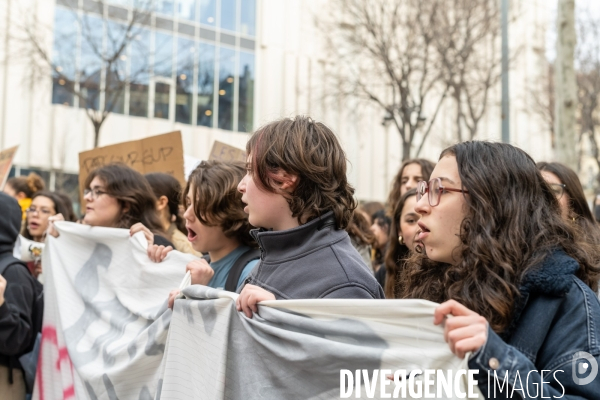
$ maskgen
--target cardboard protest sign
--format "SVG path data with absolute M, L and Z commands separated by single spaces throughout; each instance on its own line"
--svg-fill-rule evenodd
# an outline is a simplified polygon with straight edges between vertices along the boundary
M 18 146 L 6 149 L 0 152 L 0 190 L 3 189 L 9 174 Z
M 245 150 L 217 141 L 215 141 L 208 160 L 230 161 L 228 162 L 235 161 L 246 162 L 246 154 Z
M 91 171 L 99 167 L 116 162 L 121 162 L 143 174 L 154 172 L 162 172 L 174 176 L 181 184 L 185 185 L 183 148 L 180 130 L 139 140 L 124 142 L 79 153 L 79 184 L 82 191 L 86 179 Z

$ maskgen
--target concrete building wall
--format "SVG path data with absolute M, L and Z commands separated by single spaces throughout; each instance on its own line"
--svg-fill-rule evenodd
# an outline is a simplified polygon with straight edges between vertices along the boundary
M 350 101 L 331 102 L 323 99 L 327 87 L 324 66 L 328 56 L 323 50 L 321 34 L 314 23 L 327 5 L 327 0 L 257 0 L 256 66 L 254 128 L 274 119 L 301 114 L 308 114 L 330 126 L 339 136 L 349 159 L 349 179 L 356 186 L 358 198 L 364 200 L 385 200 L 392 179 L 401 163 L 401 148 L 399 135 L 392 127 L 382 126 L 383 112 L 372 107 Z M 0 55 L 9 55 L 0 66 L 0 148 L 21 145 L 15 163 L 20 166 L 59 170 L 76 173 L 78 169 L 78 153 L 93 147 L 93 128 L 84 110 L 51 103 L 52 81 L 48 78 L 31 80 L 27 61 L 11 54 L 19 45 L 12 39 L 26 10 L 35 8 L 40 25 L 52 26 L 55 4 L 48 0 L 6 0 L 0 3 Z M 547 9 L 541 0 L 515 3 L 513 11 L 519 16 L 510 27 L 511 48 L 520 50 L 511 70 L 511 142 L 527 151 L 537 159 L 552 159 L 549 134 L 543 130 L 541 120 L 529 110 L 530 88 L 543 73 L 544 64 L 545 32 L 550 23 Z M 250 134 L 183 124 L 156 118 L 143 118 L 112 114 L 103 125 L 100 146 L 176 130 L 182 130 L 185 154 L 201 159 L 207 158 L 214 139 L 243 148 Z M 420 156 L 435 160 L 442 149 L 454 141 L 452 108 L 448 105 L 442 110 L 428 144 Z M 500 140 L 500 88 L 499 83 L 491 95 L 489 109 L 482 124 L 480 139 Z M 52 38 L 47 38 L 47 46 L 52 47 Z

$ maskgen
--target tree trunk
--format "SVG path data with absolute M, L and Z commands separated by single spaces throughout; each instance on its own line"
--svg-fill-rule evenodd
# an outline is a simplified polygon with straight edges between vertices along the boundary
M 102 125 L 103 121 L 98 121 L 94 120 L 92 121 L 94 128 L 94 148 L 97 148 L 99 143 L 100 130 Z
M 403 141 L 402 150 L 402 162 L 406 161 L 406 160 L 410 159 L 410 155 L 411 143 L 405 140 Z
M 555 119 L 556 151 L 556 159 L 577 171 L 577 160 L 575 148 L 576 140 L 575 130 L 576 126 L 577 87 L 574 66 L 574 55 L 576 43 L 575 22 L 574 14 L 575 10 L 574 0 L 558 0 L 557 31 L 557 42 L 556 47 L 557 53 L 555 73 L 556 106 Z

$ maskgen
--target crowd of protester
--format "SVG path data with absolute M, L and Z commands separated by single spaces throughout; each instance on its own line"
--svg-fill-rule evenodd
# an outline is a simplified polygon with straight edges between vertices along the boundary
M 142 231 L 147 241 L 149 259 L 160 264 L 172 250 L 193 254 L 195 258 L 186 267 L 192 283 L 238 292 L 237 309 L 251 319 L 261 301 L 287 299 L 422 299 L 439 303 L 431 323 L 442 324 L 450 350 L 462 359 L 469 353 L 468 367 L 479 370 L 478 386 L 486 394 L 488 372 L 503 373 L 516 370 L 528 377 L 526 385 L 540 385 L 549 396 L 560 396 L 561 389 L 546 381 L 540 371 L 562 369 L 569 378 L 561 381 L 566 398 L 595 399 L 600 391 L 600 379 L 581 387 L 571 380 L 572 354 L 585 351 L 600 361 L 600 304 L 597 293 L 600 276 L 600 229 L 576 173 L 558 162 L 536 162 L 525 152 L 508 144 L 474 141 L 456 144 L 443 150 L 437 163 L 422 159 L 405 160 L 394 179 L 386 203 L 371 202 L 359 205 L 347 177 L 347 158 L 337 138 L 327 126 L 306 116 L 277 120 L 258 129 L 246 143 L 247 162 L 202 161 L 189 176 L 185 187 L 166 173 L 141 174 L 122 164 L 111 164 L 95 169 L 86 179 L 84 189 L 85 210 L 78 222 L 92 226 L 128 229 L 132 235 Z M 18 356 L 30 351 L 36 332 L 32 314 L 44 268 L 38 261 L 27 265 L 12 257 L 17 236 L 44 243 L 47 235 L 59 236 L 54 221 L 75 221 L 72 204 L 64 194 L 46 191 L 39 176 L 9 179 L 0 200 L 0 399 L 24 399 L 25 389 Z M 182 294 L 175 290 L 165 294 L 171 308 Z

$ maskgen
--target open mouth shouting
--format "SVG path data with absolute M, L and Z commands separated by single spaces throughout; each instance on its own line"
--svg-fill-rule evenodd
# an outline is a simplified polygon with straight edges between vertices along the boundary
M 418 223 L 419 228 L 420 226 L 420 231 L 418 235 L 416 240 L 420 242 L 421 242 L 429 235 L 430 231 L 425 224 L 423 224 L 420 220 Z
M 186 224 L 186 226 L 188 233 L 188 237 L 187 235 L 188 241 L 193 242 L 197 237 L 197 233 L 188 226 Z

